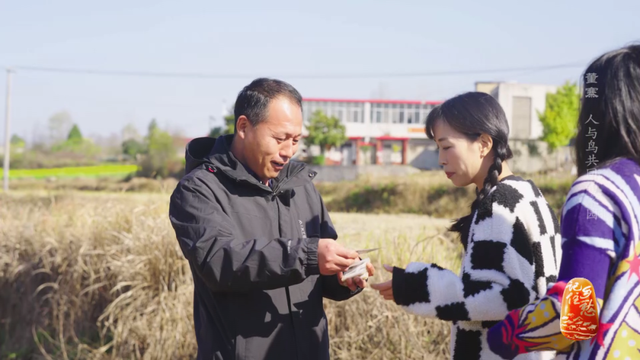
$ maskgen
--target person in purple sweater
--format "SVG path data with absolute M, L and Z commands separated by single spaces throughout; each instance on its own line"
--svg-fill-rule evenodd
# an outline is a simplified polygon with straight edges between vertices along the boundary
M 596 59 L 586 70 L 583 77 L 583 96 L 575 145 L 578 177 L 573 184 L 563 207 L 561 220 L 562 252 L 558 281 L 550 286 L 544 297 L 522 308 L 511 311 L 505 319 L 489 329 L 487 341 L 492 352 L 505 359 L 511 359 L 520 354 L 543 350 L 556 350 L 557 359 L 616 359 L 625 360 L 640 359 L 640 45 L 632 45 L 605 54 Z M 592 282 L 597 299 L 599 324 L 579 324 L 597 331 L 597 335 L 589 340 L 571 341 L 560 333 L 560 319 L 562 296 L 567 282 L 576 277 L 585 278 Z

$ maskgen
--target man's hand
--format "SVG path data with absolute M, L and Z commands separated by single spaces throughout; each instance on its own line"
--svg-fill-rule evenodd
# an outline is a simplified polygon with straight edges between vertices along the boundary
M 332 275 L 340 273 L 345 270 L 358 259 L 358 253 L 355 251 L 347 249 L 332 239 L 328 239 L 320 239 L 318 245 L 318 262 L 320 273 L 323 275 Z
M 339 282 L 344 286 L 348 287 L 352 291 L 356 291 L 358 287 L 364 289 L 366 285 L 366 281 L 359 277 L 350 278 L 345 281 L 342 280 L 343 273 L 341 272 L 337 274 Z M 375 271 L 373 264 L 367 262 L 366 266 L 369 277 L 373 276 Z
M 393 301 L 394 300 L 392 283 L 394 283 L 392 279 L 385 282 L 376 284 L 371 284 L 371 288 L 378 290 L 385 300 L 389 300 Z M 383 265 L 384 269 L 389 272 L 393 274 L 393 267 L 389 265 Z

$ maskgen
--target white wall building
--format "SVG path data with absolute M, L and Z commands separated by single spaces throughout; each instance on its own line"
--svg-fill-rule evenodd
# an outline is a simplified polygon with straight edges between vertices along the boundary
M 361 100 L 313 98 L 304 98 L 303 102 L 304 120 L 306 124 L 314 112 L 320 110 L 329 116 L 334 116 L 342 121 L 346 129 L 346 134 L 349 139 L 338 151 L 341 156 L 335 156 L 335 152 L 329 155 L 330 162 L 346 165 L 373 164 L 409 164 L 430 144 L 423 130 L 427 115 L 433 107 L 440 103 L 436 101 Z M 435 143 L 431 147 L 435 148 Z
M 557 86 L 550 85 L 528 84 L 524 84 L 505 82 L 498 83 L 484 82 L 476 83 L 476 91 L 480 91 L 488 93 L 498 100 L 505 112 L 509 125 L 510 131 L 509 138 L 515 140 L 535 140 L 540 138 L 543 133 L 543 128 L 538 116 L 538 112 L 542 113 L 545 109 L 546 99 L 546 94 L 557 92 Z
M 316 110 L 322 110 L 326 115 L 338 117 L 346 127 L 346 134 L 349 140 L 339 149 L 333 149 L 326 154 L 328 164 L 354 165 L 377 164 L 408 164 L 421 169 L 439 168 L 437 148 L 435 142 L 428 139 L 424 131 L 427 114 L 442 101 L 362 100 L 312 98 L 306 98 L 302 100 L 305 125 Z M 476 91 L 486 92 L 496 98 L 505 111 L 510 130 L 509 138 L 514 141 L 539 139 L 543 130 L 537 112 L 544 112 L 547 93 L 555 93 L 557 86 L 498 82 L 476 82 Z

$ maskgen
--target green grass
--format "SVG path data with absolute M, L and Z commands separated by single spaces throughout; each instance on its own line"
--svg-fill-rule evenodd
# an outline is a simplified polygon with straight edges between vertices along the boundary
M 60 178 L 85 178 L 126 176 L 137 171 L 137 165 L 124 165 L 119 164 L 115 165 L 105 165 L 78 167 L 49 168 L 37 169 L 20 169 L 10 170 L 9 177 L 11 179 L 31 178 L 38 179 L 53 177 Z M 0 174 L 0 179 L 4 177 L 2 172 Z

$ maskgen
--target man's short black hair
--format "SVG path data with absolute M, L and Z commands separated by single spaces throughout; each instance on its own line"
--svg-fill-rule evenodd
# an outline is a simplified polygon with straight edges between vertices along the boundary
M 268 106 L 273 99 L 280 97 L 284 97 L 296 104 L 302 109 L 302 98 L 299 92 L 291 85 L 281 80 L 266 78 L 259 78 L 254 80 L 240 91 L 236 100 L 234 107 L 235 124 L 237 125 L 238 118 L 243 115 L 247 117 L 248 121 L 254 126 L 266 120 L 268 113 Z

